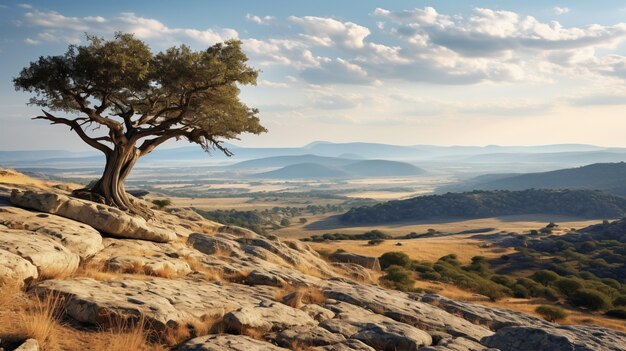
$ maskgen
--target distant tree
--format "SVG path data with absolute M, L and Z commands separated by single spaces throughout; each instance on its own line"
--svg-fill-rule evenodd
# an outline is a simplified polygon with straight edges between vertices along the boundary
M 573 305 L 587 308 L 591 310 L 603 310 L 607 309 L 611 307 L 611 301 L 609 297 L 602 293 L 598 291 L 590 289 L 580 289 L 571 295 L 569 299 Z
M 236 40 L 216 44 L 203 51 L 193 51 L 185 45 L 170 48 L 165 51 L 153 54 L 147 44 L 129 34 L 117 33 L 112 41 L 93 36 L 87 36 L 87 45 L 71 45 L 64 55 L 41 57 L 22 70 L 13 82 L 16 89 L 36 94 L 30 99 L 30 104 L 42 107 L 43 114 L 34 118 L 69 126 L 83 141 L 105 155 L 106 163 L 102 177 L 90 187 L 82 190 L 81 194 L 132 213 L 149 216 L 149 212 L 132 202 L 126 193 L 124 183 L 137 160 L 168 140 L 181 139 L 198 144 L 206 151 L 216 149 L 228 155 L 232 154 L 221 144 L 223 139 L 233 139 L 245 132 L 257 134 L 267 131 L 260 124 L 257 109 L 248 107 L 239 100 L 239 85 L 255 84 L 259 72 L 246 65 L 247 58 L 241 49 L 241 42 Z
M 530 278 L 536 281 L 545 286 L 546 286 L 550 283 L 558 280 L 559 279 L 559 275 L 552 271 L 548 270 L 541 270 L 534 273 L 530 276 Z
M 291 223 L 289 219 L 285 218 L 284 218 L 280 221 L 280 225 L 284 227 L 289 226 Z
M 554 282 L 554 286 L 562 293 L 567 296 L 571 296 L 575 292 L 583 287 L 583 285 L 578 279 L 570 278 L 561 278 Z
M 299 223 L 303 224 L 307 223 L 307 219 L 303 217 L 301 218 L 299 218 Z

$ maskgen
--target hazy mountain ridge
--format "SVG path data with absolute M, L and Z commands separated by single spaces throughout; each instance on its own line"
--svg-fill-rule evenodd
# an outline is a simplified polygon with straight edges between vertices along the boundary
M 618 163 L 598 163 L 580 167 L 546 172 L 511 175 L 500 175 L 496 174 L 479 176 L 465 183 L 438 188 L 439 192 L 450 191 L 493 190 L 521 190 L 534 188 L 539 189 L 582 189 L 601 190 L 622 196 L 626 195 L 626 162 Z
M 416 176 L 425 173 L 425 171 L 413 165 L 403 162 L 383 160 L 367 160 L 361 161 L 347 160 L 351 163 L 341 164 L 322 164 L 310 162 L 304 163 L 291 164 L 279 169 L 255 174 L 254 177 L 265 178 L 297 179 L 304 178 L 357 178 L 380 177 L 403 176 Z

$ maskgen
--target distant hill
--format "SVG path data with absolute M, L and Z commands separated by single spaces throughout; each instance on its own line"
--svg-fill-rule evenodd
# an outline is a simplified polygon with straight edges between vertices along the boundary
M 396 161 L 378 160 L 368 160 L 362 161 L 346 160 L 350 162 L 342 165 L 339 161 L 344 159 L 333 158 L 333 162 L 337 162 L 337 164 L 302 163 L 289 165 L 276 170 L 255 174 L 254 177 L 263 178 L 296 179 L 337 178 L 356 178 L 379 177 L 404 176 L 416 176 L 424 173 L 424 170 L 410 164 Z M 326 162 L 329 158 L 323 158 Z
M 322 178 L 346 178 L 351 177 L 349 173 L 340 169 L 315 163 L 301 163 L 299 164 L 291 165 L 272 171 L 255 174 L 254 176 L 260 178 L 294 179 L 304 179 L 311 178 L 309 179 Z
M 262 158 L 239 162 L 229 167 L 231 168 L 238 169 L 247 169 L 280 167 L 284 167 L 292 165 L 313 163 L 325 166 L 343 166 L 355 162 L 355 160 L 353 159 L 321 156 L 309 154 L 304 155 L 296 155 L 278 156 Z
M 510 215 L 533 214 L 545 214 L 564 215 L 587 218 L 614 218 L 626 216 L 626 199 L 599 191 L 585 190 L 533 190 L 519 191 L 479 191 L 460 193 L 450 193 L 439 195 L 422 196 L 404 200 L 389 201 L 369 207 L 355 207 L 339 217 L 342 222 L 353 224 L 378 224 L 405 221 L 413 221 L 429 219 L 458 218 L 483 218 Z
M 582 189 L 601 190 L 626 197 L 626 162 L 619 163 L 599 163 L 581 167 L 547 172 L 512 175 L 487 175 L 481 176 L 462 184 L 444 187 L 440 191 L 498 190 L 521 190 L 534 188 L 539 189 Z
M 395 161 L 381 160 L 365 160 L 345 165 L 343 169 L 360 176 L 374 177 L 397 176 L 411 176 L 426 173 L 421 169 L 408 163 Z

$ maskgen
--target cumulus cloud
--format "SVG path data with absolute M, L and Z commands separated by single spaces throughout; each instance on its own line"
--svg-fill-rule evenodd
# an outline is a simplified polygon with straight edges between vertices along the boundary
M 267 80 L 261 80 L 258 82 L 258 86 L 266 87 L 271 88 L 288 88 L 289 86 L 289 84 L 288 83 L 280 82 L 275 82 Z
M 553 9 L 554 13 L 557 15 L 562 15 L 570 12 L 570 8 L 566 7 L 555 6 Z
M 330 18 L 308 16 L 302 17 L 290 16 L 289 20 L 293 23 L 297 24 L 303 28 L 305 32 L 300 35 L 312 44 L 322 46 L 332 46 L 337 45 L 344 48 L 353 49 L 358 49 L 364 47 L 364 40 L 370 33 L 370 29 L 351 22 L 343 22 Z
M 266 16 L 262 17 L 254 15 L 248 13 L 245 18 L 249 21 L 261 25 L 267 25 L 272 23 L 273 22 L 275 18 L 272 16 Z
M 58 41 L 60 37 L 69 42 L 73 42 L 78 34 L 86 32 L 91 34 L 108 35 L 118 31 L 134 33 L 139 39 L 152 40 L 162 45 L 168 45 L 186 42 L 192 42 L 204 45 L 209 45 L 239 36 L 236 30 L 227 28 L 210 28 L 202 30 L 191 28 L 172 28 L 157 20 L 140 16 L 130 12 L 122 13 L 115 17 L 107 18 L 100 16 L 74 17 L 65 16 L 57 12 L 52 11 L 46 12 L 34 10 L 26 13 L 24 18 L 27 25 L 43 29 L 44 32 L 39 33 L 37 39 L 30 39 L 38 42 L 49 41 Z

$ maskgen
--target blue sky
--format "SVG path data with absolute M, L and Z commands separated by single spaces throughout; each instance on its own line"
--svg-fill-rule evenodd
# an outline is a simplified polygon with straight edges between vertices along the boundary
M 626 44 L 626 2 L 618 1 L 335 1 L 120 1 L 102 2 L 66 1 L 0 2 L 0 146 L 0 150 L 87 148 L 65 128 L 28 119 L 39 111 L 26 105 L 28 94 L 14 91 L 10 80 L 25 66 L 40 55 L 62 54 L 69 44 L 81 43 L 85 32 L 110 38 L 115 31 L 133 32 L 156 51 L 184 43 L 198 50 L 233 37 L 241 39 L 253 65 L 262 71 L 258 86 L 243 89 L 242 100 L 261 110 L 261 119 L 270 132 L 261 136 L 243 136 L 239 146 L 297 146 L 316 140 L 377 142 L 403 144 L 474 145 L 530 145 L 560 143 L 586 143 L 610 146 L 626 146 Z

